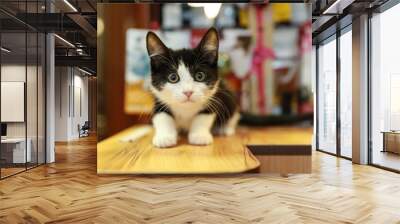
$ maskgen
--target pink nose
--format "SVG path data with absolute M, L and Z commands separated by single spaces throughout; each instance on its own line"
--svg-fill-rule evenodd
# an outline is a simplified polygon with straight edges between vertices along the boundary
M 187 98 L 191 98 L 190 97 L 193 93 L 193 91 L 185 91 L 183 92 L 184 94 L 185 95 L 187 96 Z

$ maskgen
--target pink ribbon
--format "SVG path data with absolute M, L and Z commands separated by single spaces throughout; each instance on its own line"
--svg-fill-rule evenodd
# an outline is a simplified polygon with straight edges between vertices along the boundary
M 300 40 L 299 45 L 301 55 L 302 55 L 312 50 L 312 39 L 311 28 L 312 24 L 311 21 L 307 21 L 301 26 L 300 31 Z
M 265 114 L 266 110 L 265 90 L 264 63 L 266 59 L 275 58 L 275 54 L 273 50 L 264 46 L 263 38 L 264 28 L 263 19 L 263 15 L 264 5 L 256 6 L 256 22 L 257 26 L 256 37 L 256 45 L 253 53 L 252 64 L 252 72 L 257 76 L 258 82 L 258 90 L 259 94 L 258 101 L 259 110 L 261 114 Z

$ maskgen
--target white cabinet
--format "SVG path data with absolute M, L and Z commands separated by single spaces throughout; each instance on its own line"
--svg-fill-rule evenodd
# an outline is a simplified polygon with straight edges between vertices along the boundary
M 25 138 L 9 138 L 5 139 L 2 139 L 1 142 L 2 148 L 2 152 L 7 152 L 5 156 L 5 158 L 2 156 L 7 162 L 8 163 L 20 163 L 31 162 L 32 160 L 32 152 L 31 154 L 32 143 L 31 139 L 28 138 L 26 142 L 25 143 Z M 25 144 L 27 143 L 26 152 L 25 149 Z

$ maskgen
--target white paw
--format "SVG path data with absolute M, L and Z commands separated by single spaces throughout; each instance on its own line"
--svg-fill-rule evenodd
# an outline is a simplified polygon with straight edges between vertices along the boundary
M 213 137 L 211 133 L 209 132 L 196 132 L 194 133 L 189 133 L 188 139 L 190 144 L 197 145 L 207 145 L 212 143 L 213 141 Z
M 175 133 L 162 133 L 154 135 L 154 136 L 152 141 L 154 146 L 161 148 L 169 147 L 173 146 L 177 144 L 177 134 Z
M 235 128 L 227 127 L 221 127 L 215 130 L 215 134 L 223 136 L 231 136 L 235 134 Z
M 224 133 L 226 136 L 230 136 L 235 134 L 235 128 L 227 127 L 226 127 L 224 131 Z

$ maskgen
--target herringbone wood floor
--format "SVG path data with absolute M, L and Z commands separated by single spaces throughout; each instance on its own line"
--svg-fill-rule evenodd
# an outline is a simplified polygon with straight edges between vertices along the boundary
M 81 141 L 57 145 L 57 163 L 40 167 L 7 179 L 0 181 L 0 223 L 175 223 L 325 223 L 400 223 L 400 175 L 368 166 L 353 165 L 348 161 L 317 152 L 313 153 L 313 173 L 309 175 L 292 175 L 287 178 L 276 175 L 250 174 L 219 176 L 96 176 L 96 143 L 94 138 L 87 138 Z M 292 129 L 271 128 L 266 132 L 275 137 L 270 141 L 278 141 L 279 135 L 283 144 Z

